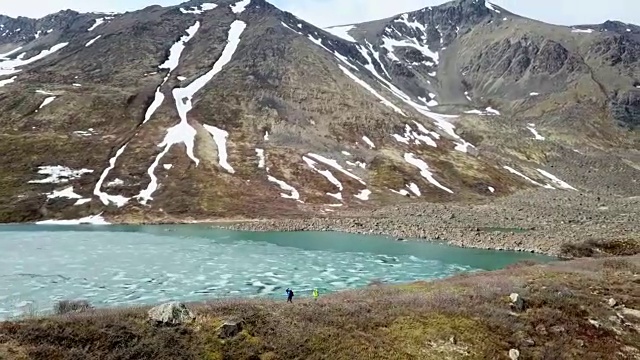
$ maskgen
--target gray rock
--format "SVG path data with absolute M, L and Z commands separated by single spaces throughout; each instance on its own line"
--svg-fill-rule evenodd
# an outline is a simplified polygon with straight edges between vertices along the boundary
M 617 305 L 617 301 L 613 298 L 609 298 L 608 301 L 609 306 L 611 307 L 615 307 Z
M 154 307 L 148 311 L 148 316 L 150 320 L 158 324 L 167 325 L 176 325 L 189 323 L 195 320 L 195 316 L 193 314 L 183 303 L 177 302 L 170 302 Z
M 219 338 L 224 339 L 233 338 L 243 330 L 244 324 L 243 320 L 227 320 L 220 326 L 219 331 Z
M 511 360 L 518 360 L 520 356 L 520 351 L 516 349 L 510 349 L 508 355 Z
M 525 309 L 525 302 L 523 298 L 518 294 L 513 292 L 510 296 L 510 298 L 512 303 L 511 305 L 518 311 L 524 311 Z

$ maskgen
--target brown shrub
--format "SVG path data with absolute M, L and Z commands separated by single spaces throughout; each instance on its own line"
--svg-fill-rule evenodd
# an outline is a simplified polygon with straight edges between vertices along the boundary
M 58 315 L 62 315 L 70 313 L 77 313 L 87 311 L 93 309 L 93 306 L 86 300 L 62 300 L 57 302 L 54 306 L 54 313 Z

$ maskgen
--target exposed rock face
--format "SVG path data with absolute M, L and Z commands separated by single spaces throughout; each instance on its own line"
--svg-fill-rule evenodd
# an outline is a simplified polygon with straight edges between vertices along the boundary
M 527 188 L 539 187 L 558 192 L 587 191 L 625 197 L 634 195 L 638 135 L 634 130 L 639 117 L 638 27 L 608 23 L 588 34 L 529 20 L 482 1 L 460 0 L 367 23 L 353 25 L 346 36 L 331 29 L 323 30 L 262 0 L 218 2 L 193 1 L 172 7 L 153 6 L 124 14 L 81 14 L 68 10 L 39 19 L 0 17 L 0 153 L 0 222 L 19 222 L 55 219 L 83 219 L 100 214 L 111 222 L 208 220 L 214 218 L 300 217 L 329 214 L 350 208 L 368 209 L 410 202 L 475 203 L 510 195 Z
M 516 293 L 512 293 L 511 295 L 510 293 L 510 298 L 512 305 L 515 310 L 520 311 L 520 312 L 525 310 L 525 302 L 523 298 L 518 294 Z
M 185 304 L 178 302 L 170 302 L 155 307 L 149 310 L 148 315 L 150 320 L 158 324 L 165 325 L 178 325 L 192 322 L 195 318 L 192 312 L 187 308 Z

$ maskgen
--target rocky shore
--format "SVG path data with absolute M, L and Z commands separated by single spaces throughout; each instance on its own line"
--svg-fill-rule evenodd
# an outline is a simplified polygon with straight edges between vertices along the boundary
M 637 219 L 640 212 L 640 197 L 630 197 L 604 198 L 589 194 L 574 192 L 554 192 L 541 189 L 523 192 L 488 203 L 469 205 L 447 204 L 411 204 L 364 211 L 347 209 L 330 213 L 323 217 L 314 217 L 289 219 L 267 219 L 256 221 L 218 224 L 214 227 L 237 230 L 260 231 L 338 231 L 347 233 L 388 235 L 398 239 L 421 239 L 441 242 L 463 247 L 533 252 L 562 257 L 564 244 L 577 244 L 597 240 L 639 239 L 640 235 L 640 223 Z

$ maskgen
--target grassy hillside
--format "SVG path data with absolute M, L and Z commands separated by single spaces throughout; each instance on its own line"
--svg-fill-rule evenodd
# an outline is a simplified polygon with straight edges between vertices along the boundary
M 157 327 L 148 323 L 145 308 L 94 311 L 88 313 L 0 323 L 0 359 L 350 359 L 509 359 L 509 350 L 518 349 L 521 359 L 636 359 L 640 356 L 640 317 L 640 293 L 640 256 L 623 258 L 587 259 L 543 265 L 524 264 L 500 271 L 463 275 L 436 282 L 421 282 L 397 286 L 373 285 L 365 289 L 322 296 L 316 301 L 300 298 L 292 304 L 262 300 L 224 300 L 190 306 L 198 318 L 193 324 L 174 327 Z M 239 319 L 245 322 L 243 332 L 230 339 L 219 339 L 219 326 L 227 319 Z M 510 293 L 519 293 L 525 301 L 525 311 L 519 311 L 511 306 Z M 614 299 L 616 303 L 613 307 L 609 299 Z

